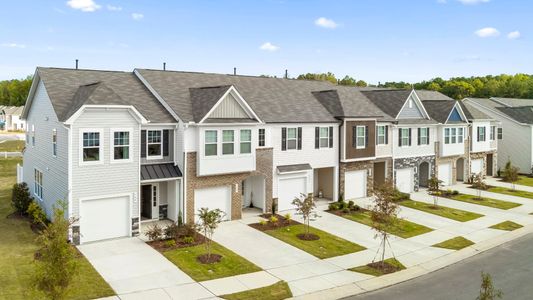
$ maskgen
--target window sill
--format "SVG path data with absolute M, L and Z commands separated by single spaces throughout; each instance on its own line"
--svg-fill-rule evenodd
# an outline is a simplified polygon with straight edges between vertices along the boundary
M 131 159 L 111 159 L 110 162 L 112 164 L 121 164 L 130 163 L 134 161 Z
M 103 161 L 99 160 L 100 161 L 81 161 L 79 162 L 79 166 L 90 166 L 103 165 Z
M 147 154 L 146 159 L 149 160 L 159 160 L 163 159 L 163 156 L 162 155 L 158 156 L 148 156 Z

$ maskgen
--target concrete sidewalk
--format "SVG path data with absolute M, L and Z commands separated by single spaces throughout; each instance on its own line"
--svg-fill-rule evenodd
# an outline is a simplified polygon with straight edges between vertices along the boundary
M 514 186 L 510 183 L 504 182 L 496 178 L 492 177 L 487 177 L 485 180 L 486 183 L 493 186 L 497 186 L 502 187 L 511 188 Z M 533 187 L 523 185 L 515 184 L 515 189 L 529 192 L 533 192 Z

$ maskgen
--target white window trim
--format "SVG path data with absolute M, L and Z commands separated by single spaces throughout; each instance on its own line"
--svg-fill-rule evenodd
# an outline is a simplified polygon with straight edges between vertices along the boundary
M 444 144 L 449 145 L 462 144 L 464 143 L 465 135 L 465 131 L 464 127 L 445 127 L 443 132 L 444 140 Z M 446 143 L 446 131 L 450 132 L 449 133 L 449 141 L 450 142 Z M 455 130 L 455 135 L 453 134 L 453 130 Z M 461 141 L 459 141 L 459 137 L 461 137 Z M 462 131 L 462 134 L 459 134 L 460 131 Z M 455 142 L 453 142 L 453 139 L 455 139 Z
M 478 142 L 485 142 L 487 141 L 486 134 L 486 127 L 484 126 L 480 126 L 476 127 L 481 129 L 477 129 L 479 130 L 479 135 L 480 139 L 479 140 Z M 481 130 L 484 133 L 482 134 L 481 135 Z M 482 140 L 481 138 L 482 136 L 483 138 Z M 477 136 L 476 139 L 477 141 Z
M 410 128 L 399 128 L 399 131 L 406 130 L 407 134 L 405 135 L 404 136 L 402 131 L 400 142 L 400 147 L 409 147 L 412 145 L 409 145 L 409 132 Z M 403 139 L 406 139 L 407 141 L 407 143 L 405 144 L 403 143 Z M 401 135 L 399 134 L 398 134 L 399 136 Z
M 104 130 L 101 128 L 82 128 L 79 132 L 79 164 L 80 166 L 84 166 L 97 165 L 104 164 Z M 100 134 L 99 153 L 99 160 L 97 161 L 84 161 L 83 158 L 83 135 L 84 133 L 88 133 L 91 132 L 96 132 Z
M 489 139 L 490 141 L 494 141 L 496 136 L 496 126 L 492 125 L 490 127 Z
M 163 134 L 163 130 L 161 129 L 147 129 L 146 132 L 146 159 L 148 160 L 152 160 L 163 159 L 163 142 L 164 144 L 163 138 L 164 140 Z M 151 131 L 159 131 L 161 139 L 159 145 L 160 143 L 160 155 L 149 155 L 149 153 L 148 149 L 150 144 L 159 144 L 157 143 L 149 143 L 148 140 L 148 133 Z
M 387 134 L 387 125 L 377 125 L 376 127 L 377 133 L 377 137 L 376 144 L 379 146 L 386 146 L 387 144 L 386 138 Z M 383 128 L 384 129 L 383 134 L 384 135 L 380 135 L 379 130 L 379 128 Z M 383 137 L 383 143 L 380 143 L 379 140 L 380 137 Z
M 429 145 L 429 131 L 430 131 L 429 127 L 421 127 L 420 130 L 420 134 L 421 132 L 419 139 L 420 137 L 420 146 L 425 146 Z M 426 138 L 424 142 L 422 142 L 422 137 Z M 422 131 L 425 131 L 425 135 L 422 135 Z
M 36 125 L 32 124 L 31 135 L 30 140 L 32 147 L 35 147 L 36 142 L 35 141 L 35 126 Z
M 236 143 L 235 129 L 223 129 L 221 132 L 221 155 L 224 156 L 235 155 L 236 153 L 235 145 Z M 233 139 L 230 143 L 230 141 L 224 142 L 224 131 L 229 131 L 233 132 Z M 233 144 L 233 151 L 232 153 L 224 154 L 224 145 L 226 144 Z M 240 142 L 239 145 L 240 147 Z
M 133 129 L 131 128 L 111 128 L 110 131 L 110 138 L 109 136 L 110 144 L 109 142 L 110 148 L 110 162 L 113 163 L 125 163 L 132 162 L 133 152 L 132 141 L 133 133 Z M 114 156 L 114 147 L 115 149 L 114 140 L 114 133 L 116 132 L 128 132 L 129 134 L 129 145 L 128 143 L 129 151 L 129 158 L 127 159 L 115 159 Z
M 239 135 L 238 137 L 239 141 L 238 146 L 239 144 L 239 154 L 244 155 L 250 155 L 253 150 L 252 136 L 253 134 L 252 129 L 239 129 Z M 249 131 L 250 133 L 250 140 L 248 141 L 242 141 L 241 139 L 241 135 L 242 131 Z M 249 143 L 250 145 L 250 152 L 248 153 L 242 153 L 241 151 L 241 147 L 242 143 Z
M 202 142 L 202 156 L 206 158 L 215 158 L 219 156 L 220 155 L 219 142 L 220 139 L 219 138 L 220 135 L 219 130 L 213 129 L 206 129 L 208 130 L 204 130 L 202 136 L 203 141 Z M 207 143 L 206 142 L 206 132 L 209 132 L 207 131 L 212 131 L 216 133 L 216 142 L 212 143 L 213 142 Z M 215 155 L 206 155 L 205 146 L 208 145 L 216 145 L 216 148 L 217 150 Z
M 366 144 L 366 126 L 362 126 L 358 125 L 357 127 L 356 125 L 356 149 L 365 149 L 367 145 Z M 359 145 L 359 138 L 362 137 L 363 139 L 363 146 Z M 363 130 L 363 134 L 361 137 L 359 134 L 359 129 L 362 128 Z
M 34 168 L 34 180 L 33 193 L 36 198 L 41 201 L 43 201 L 43 197 L 42 197 L 44 189 L 43 184 L 44 178 L 44 174 L 40 169 L 36 168 Z M 36 172 L 39 172 L 41 175 L 41 182 L 42 183 L 38 184 L 35 178 Z M 38 195 L 36 191 L 36 186 L 39 185 L 41 189 L 41 195 Z
M 465 131 L 463 127 L 459 127 L 458 129 L 457 127 L 457 143 L 459 144 L 463 144 L 464 142 L 465 137 L 464 135 Z M 459 142 L 459 137 L 461 137 L 461 139 Z M 458 133 L 461 132 L 461 134 Z
M 319 127 L 319 149 L 328 149 L 330 148 L 329 145 L 330 134 L 329 127 Z M 327 136 L 325 137 L 321 137 L 320 134 L 322 130 L 322 129 L 326 129 L 327 132 Z M 321 142 L 323 138 L 327 140 L 327 146 L 322 146 Z
M 298 149 L 298 127 L 287 127 L 286 130 L 287 130 L 286 135 L 286 151 L 297 151 Z M 296 133 L 295 138 L 291 138 L 289 139 L 289 131 L 290 129 L 294 129 Z M 294 149 L 290 149 L 289 146 L 289 140 L 294 140 L 295 141 L 295 145 Z
M 54 128 L 52 131 L 52 155 L 53 157 L 57 157 L 57 129 Z M 55 136 L 55 140 L 54 142 L 54 138 Z

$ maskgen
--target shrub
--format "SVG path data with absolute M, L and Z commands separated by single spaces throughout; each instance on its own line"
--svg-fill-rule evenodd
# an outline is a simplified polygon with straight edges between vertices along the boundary
M 343 213 L 350 213 L 351 209 L 350 211 L 350 208 L 347 207 L 343 209 Z
M 348 203 L 348 208 L 351 208 L 349 209 L 353 208 L 355 203 L 353 202 L 355 201 L 350 200 Z
M 498 168 L 497 173 L 497 177 L 500 178 L 501 178 L 501 170 L 502 169 Z
M 455 190 L 453 190 L 452 193 L 452 195 L 459 195 L 459 191 Z
M 34 201 L 32 201 L 29 205 L 27 210 L 27 214 L 30 216 L 32 224 L 38 224 L 45 225 L 47 220 L 46 215 L 40 205 L 38 204 Z
M 329 210 L 331 211 L 335 211 L 339 209 L 338 203 L 330 203 L 328 207 Z
M 170 239 L 165 241 L 165 246 L 171 248 L 169 247 L 174 247 L 176 245 L 176 241 L 174 239 Z
M 30 195 L 29 189 L 26 183 L 20 183 L 14 185 L 12 191 L 12 200 L 11 204 L 14 209 L 21 215 L 26 214 L 29 206 L 32 201 L 32 199 Z
M 164 229 L 164 236 L 168 239 L 177 239 L 179 236 L 180 230 L 180 226 L 175 223 L 173 223 L 169 225 Z
M 289 213 L 288 213 L 284 215 L 285 220 L 288 222 L 290 222 L 292 218 L 291 214 Z
M 183 238 L 183 242 L 186 244 L 193 244 L 195 241 L 194 237 L 190 236 L 186 236 Z
M 154 224 L 150 226 L 149 226 L 147 231 L 146 234 L 147 236 L 150 241 L 157 241 L 161 239 L 163 235 L 163 230 L 158 224 Z
M 354 211 L 360 211 L 361 208 L 359 207 L 361 206 L 355 205 L 352 207 L 353 212 Z
M 342 203 L 343 201 L 344 203 L 344 194 L 342 193 L 339 194 L 338 202 Z
M 196 224 L 186 223 L 180 229 L 180 236 L 195 236 L 198 230 L 198 228 Z
M 181 211 L 179 211 L 178 214 L 177 223 L 178 227 L 184 226 L 183 225 L 183 216 Z
M 267 221 L 263 219 L 259 221 L 259 224 L 262 226 L 266 226 L 267 225 Z
M 269 220 L 271 223 L 276 223 L 278 222 L 278 218 L 277 217 L 273 215 L 273 216 L 270 217 Z
M 276 199 L 272 201 L 271 210 L 272 210 L 271 212 L 273 215 L 277 213 L 277 199 Z
M 343 210 L 347 207 L 347 203 L 345 202 L 339 202 L 338 205 L 338 209 Z

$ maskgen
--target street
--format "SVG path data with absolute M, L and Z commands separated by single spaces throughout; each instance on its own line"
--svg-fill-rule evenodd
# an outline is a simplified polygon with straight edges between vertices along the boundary
M 523 237 L 435 272 L 416 279 L 387 288 L 365 294 L 347 298 L 354 300 L 375 300 L 379 299 L 412 300 L 433 299 L 438 300 L 461 299 L 474 299 L 478 296 L 481 280 L 481 271 L 491 273 L 494 287 L 503 291 L 503 299 L 511 299 L 516 300 L 533 298 L 533 233 Z

